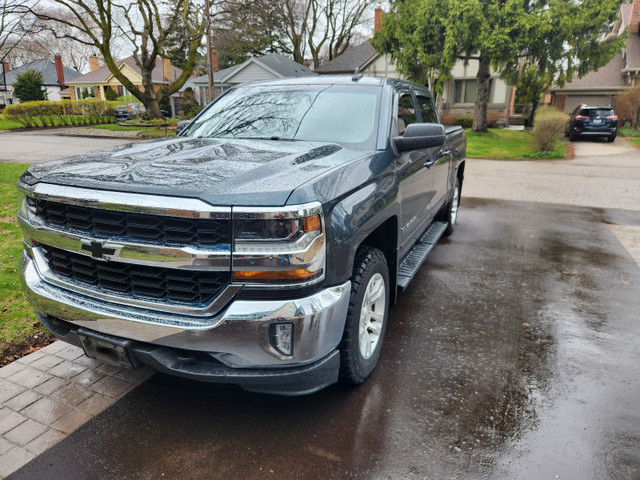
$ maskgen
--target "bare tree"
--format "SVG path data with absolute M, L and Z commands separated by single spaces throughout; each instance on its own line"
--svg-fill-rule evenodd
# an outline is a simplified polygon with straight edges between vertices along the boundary
M 316 67 L 320 65 L 323 58 L 330 60 L 343 53 L 350 46 L 352 41 L 359 34 L 359 28 L 368 22 L 365 14 L 373 4 L 375 0 L 284 0 L 280 5 L 280 18 L 285 28 L 281 48 L 284 52 L 291 54 L 297 63 L 303 63 L 307 49 Z
M 23 17 L 27 14 L 32 6 L 38 3 L 31 0 L 0 0 L 0 60 L 5 60 L 8 56 L 16 47 L 24 37 L 33 32 L 34 22 L 32 18 L 30 22 Z
M 33 10 L 40 19 L 72 28 L 72 33 L 63 33 L 59 36 L 72 39 L 82 44 L 96 47 L 113 76 L 133 95 L 144 104 L 149 118 L 162 118 L 159 102 L 179 90 L 192 74 L 196 61 L 197 50 L 201 43 L 205 26 L 201 8 L 190 0 L 137 0 L 130 2 L 123 0 L 51 0 L 61 8 L 62 15 L 40 10 Z M 181 75 L 174 79 L 166 79 L 168 83 L 155 91 L 152 73 L 157 64 L 157 60 L 166 57 L 166 39 L 179 25 L 184 27 L 189 47 L 186 64 Z M 133 48 L 133 58 L 141 73 L 142 87 L 135 85 L 120 69 L 113 52 L 114 46 L 120 41 L 125 41 Z
M 81 43 L 70 37 L 80 34 L 67 25 L 55 24 L 36 19 L 32 33 L 21 40 L 10 54 L 12 64 L 24 64 L 37 59 L 53 59 L 55 55 L 61 55 L 63 64 L 80 72 L 88 71 L 89 57 L 96 54 L 96 47 L 85 37 L 85 43 Z M 122 44 L 112 44 L 112 54 L 116 57 L 122 54 Z M 49 15 L 56 15 L 53 11 Z M 58 11 L 57 15 L 62 14 Z

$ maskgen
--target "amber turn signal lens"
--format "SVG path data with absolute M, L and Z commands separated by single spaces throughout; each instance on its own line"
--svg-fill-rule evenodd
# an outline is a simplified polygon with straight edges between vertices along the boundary
M 318 231 L 321 229 L 320 215 L 315 215 L 313 216 L 304 218 L 304 223 L 303 227 L 305 232 Z
M 233 276 L 234 280 L 243 281 L 265 281 L 274 280 L 278 281 L 285 280 L 306 280 L 320 275 L 323 272 L 311 272 L 305 269 L 298 269 L 294 270 L 262 271 L 237 271 L 233 272 Z

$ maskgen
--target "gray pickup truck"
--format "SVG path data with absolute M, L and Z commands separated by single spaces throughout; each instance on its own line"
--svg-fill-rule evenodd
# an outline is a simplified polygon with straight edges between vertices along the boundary
M 232 383 L 251 391 L 290 395 L 309 394 L 336 382 L 361 383 L 370 375 L 380 356 L 389 310 L 440 237 L 454 229 L 463 179 L 466 139 L 462 128 L 441 126 L 430 92 L 422 86 L 398 80 L 356 76 L 289 79 L 244 85 L 223 94 L 188 125 L 178 137 L 79 156 L 30 168 L 19 180 L 20 205 L 18 219 L 23 232 L 24 254 L 21 262 L 24 291 L 42 323 L 57 337 L 83 348 L 87 356 L 132 369 L 145 364 L 158 371 L 204 381 Z

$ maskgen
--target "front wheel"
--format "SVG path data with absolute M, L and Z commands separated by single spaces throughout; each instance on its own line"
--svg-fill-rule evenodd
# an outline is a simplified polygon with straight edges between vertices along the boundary
M 360 384 L 371 374 L 379 358 L 386 329 L 389 305 L 389 276 L 387 263 L 384 255 L 380 250 L 370 247 L 362 247 L 357 251 L 351 282 L 351 293 L 344 334 L 340 346 L 340 380 L 345 383 Z

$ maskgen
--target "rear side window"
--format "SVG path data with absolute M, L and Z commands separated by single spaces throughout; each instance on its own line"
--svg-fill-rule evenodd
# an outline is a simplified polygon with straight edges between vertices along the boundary
M 426 123 L 438 123 L 436 114 L 433 105 L 431 98 L 421 95 L 417 95 L 418 107 L 422 115 L 422 121 Z
M 403 135 L 406 128 L 409 125 L 417 122 L 414 105 L 410 94 L 404 94 L 399 98 L 398 107 L 398 131 L 399 135 Z
M 614 115 L 614 113 L 612 109 L 581 109 L 583 110 L 579 113 L 584 116 L 595 117 L 605 117 Z

